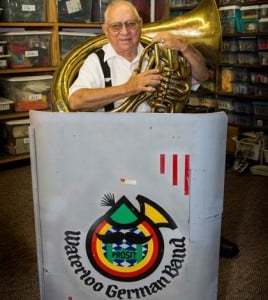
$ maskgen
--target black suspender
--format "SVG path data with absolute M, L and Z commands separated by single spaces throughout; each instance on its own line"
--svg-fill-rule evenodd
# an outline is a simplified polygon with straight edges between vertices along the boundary
M 109 87 L 112 86 L 111 81 L 111 75 L 110 68 L 108 65 L 107 61 L 104 62 L 104 53 L 103 49 L 99 49 L 99 50 L 95 52 L 99 59 L 102 69 L 104 77 L 105 83 L 105 87 Z M 105 106 L 105 111 L 110 111 L 114 109 L 114 103 L 111 103 Z

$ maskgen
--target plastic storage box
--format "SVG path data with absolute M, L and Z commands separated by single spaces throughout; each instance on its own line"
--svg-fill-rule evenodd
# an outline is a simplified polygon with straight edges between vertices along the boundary
M 241 14 L 240 11 L 240 7 L 236 5 L 231 5 L 233 6 L 228 6 L 220 7 L 219 10 L 219 14 L 221 19 L 227 19 L 234 18 L 239 19 Z
M 0 124 L 0 137 L 5 139 L 16 138 L 28 137 L 29 136 L 28 129 L 29 131 L 30 120 L 28 119 L 19 119 L 17 120 L 6 121 L 6 122 Z
M 252 95 L 253 93 L 252 87 L 250 83 L 246 82 L 242 82 L 236 81 L 238 82 L 233 82 L 232 85 L 233 94 L 238 95 Z
M 239 6 L 224 6 L 226 7 L 221 7 L 220 6 L 219 11 L 221 22 L 222 28 L 222 32 L 226 34 L 230 34 L 234 33 L 241 32 L 240 15 L 241 17 L 240 8 Z
M 252 102 L 253 106 L 254 114 L 257 115 L 264 116 L 268 117 L 268 103 L 266 102 L 254 101 Z
M 224 92 L 232 93 L 233 91 L 233 85 L 232 83 L 234 79 L 234 70 L 231 68 L 222 68 L 221 73 L 221 90 Z
M 0 55 L 6 54 L 7 52 L 6 53 L 7 49 L 7 41 L 1 41 L 0 39 Z
M 8 69 L 9 67 L 9 63 L 11 56 L 9 55 L 0 55 L 0 69 Z
M 258 53 L 254 52 L 239 52 L 238 55 L 238 63 L 241 64 L 259 64 L 259 57 Z
M 74 1 L 66 0 L 57 0 L 58 14 L 58 21 L 61 22 L 83 23 L 88 23 L 92 21 L 91 15 L 92 13 L 92 2 L 97 2 L 96 0 L 92 1 L 86 0 L 78 0 Z
M 259 31 L 259 19 L 241 19 L 241 27 L 242 33 L 258 33 Z
M 260 52 L 259 53 L 259 64 L 262 65 L 268 65 L 268 52 L 266 51 L 262 51 Z
M 19 111 L 28 111 L 32 109 L 37 110 L 48 109 L 51 101 L 51 87 L 52 75 L 37 75 L 35 76 L 26 76 L 10 77 L 6 77 L 0 78 L 0 85 L 2 92 L 3 96 L 13 101 L 14 101 L 14 110 L 18 112 Z
M 223 38 L 222 43 L 222 51 L 226 52 L 230 51 L 228 52 L 238 51 L 239 49 L 238 42 L 237 38 Z
M 9 22 L 46 22 L 46 0 L 2 0 L 1 3 L 2 13 L 0 16 L 0 21 Z
M 258 47 L 257 46 L 257 39 L 254 37 L 246 37 L 244 38 L 242 37 L 238 39 L 239 49 L 239 51 L 253 51 L 253 52 L 257 51 Z
M 238 81 L 247 82 L 249 81 L 249 73 L 247 69 L 243 68 L 233 68 L 234 76 L 234 81 Z
M 241 19 L 258 19 L 259 17 L 259 5 L 251 5 L 247 6 L 244 6 L 240 7 L 241 17 Z
M 239 101 L 235 100 L 234 103 L 234 111 L 241 114 L 245 114 L 249 115 L 253 113 L 253 107 L 251 102 L 249 101 Z
M 268 18 L 268 4 L 263 4 L 259 6 L 259 17 L 262 18 Z
M 3 149 L 2 150 L 12 155 L 26 154 L 30 152 L 30 150 L 29 137 L 26 137 L 22 138 L 16 138 L 5 140 L 2 141 L 3 145 Z
M 238 54 L 235 52 L 223 52 L 221 56 L 221 63 L 224 64 L 234 64 L 238 63 Z
M 267 130 L 268 128 L 268 116 L 255 116 L 255 114 L 253 120 L 253 124 L 256 128 L 257 127 L 262 130 Z
M 17 120 L 7 121 L 1 124 L 0 131 L 0 136 L 2 144 L 2 150 L 10 154 L 22 154 L 29 153 L 30 148 L 29 147 L 29 136 L 28 129 L 30 124 L 30 120 L 28 119 L 21 119 Z
M 73 32 L 61 31 L 63 32 L 59 32 L 60 40 L 60 47 L 61 59 L 62 59 L 72 50 L 77 46 L 84 42 L 85 41 L 95 36 L 95 34 L 87 32 Z
M 263 33 L 268 33 L 268 18 L 261 18 L 259 21 L 259 31 Z
M 266 37 L 258 37 L 257 41 L 258 45 L 258 50 L 268 50 L 268 38 Z
M 22 31 L 20 32 L 10 32 L 2 33 L 0 37 L 7 41 L 7 52 L 11 55 L 9 67 L 13 69 L 24 68 L 41 67 L 45 67 L 50 66 L 51 61 L 50 56 L 50 49 L 51 31 Z
M 268 149 L 264 149 L 263 152 L 263 160 L 265 164 L 268 164 Z
M 251 73 L 250 71 L 250 81 L 253 83 L 263 83 L 267 84 L 268 82 L 268 73 L 266 72 L 258 71 L 260 72 L 256 71 L 252 71 Z
M 268 85 L 266 84 L 254 84 L 253 88 L 254 94 L 255 96 L 266 97 L 267 97 L 268 91 Z
M 13 111 L 13 106 L 14 102 L 9 99 L 8 99 L 4 97 L 0 97 L 0 114 L 7 113 L 9 113 Z
M 218 110 L 227 112 L 227 113 L 229 112 L 233 112 L 234 110 L 234 99 L 230 98 L 218 98 Z

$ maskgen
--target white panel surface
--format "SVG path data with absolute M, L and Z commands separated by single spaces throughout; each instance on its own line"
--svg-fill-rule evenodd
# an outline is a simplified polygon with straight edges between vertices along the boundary
M 197 114 L 169 114 L 73 113 L 56 113 L 32 111 L 30 115 L 30 131 L 31 159 L 41 297 L 42 300 L 86 300 L 123 299 L 184 300 L 216 299 L 218 274 L 220 229 L 223 204 L 226 133 L 227 120 L 225 113 Z

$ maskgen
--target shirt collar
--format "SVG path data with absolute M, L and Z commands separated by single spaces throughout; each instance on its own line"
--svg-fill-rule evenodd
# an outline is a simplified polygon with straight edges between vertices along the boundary
M 121 55 L 118 55 L 110 43 L 108 43 L 104 45 L 103 48 L 105 54 L 104 55 L 104 61 L 108 61 L 110 59 L 114 57 L 117 57 Z M 136 57 L 133 61 L 132 63 L 133 63 L 139 60 L 141 54 L 144 48 L 140 42 L 138 45 L 138 52 Z

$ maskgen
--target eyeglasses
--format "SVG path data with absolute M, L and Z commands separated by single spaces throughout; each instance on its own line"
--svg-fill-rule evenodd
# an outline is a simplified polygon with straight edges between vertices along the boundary
M 127 30 L 133 30 L 137 29 L 138 26 L 140 22 L 140 20 L 128 20 L 130 21 L 121 22 L 117 22 L 109 24 L 106 25 L 112 30 L 112 31 L 116 33 L 116 32 L 120 32 L 123 28 L 124 25 Z

